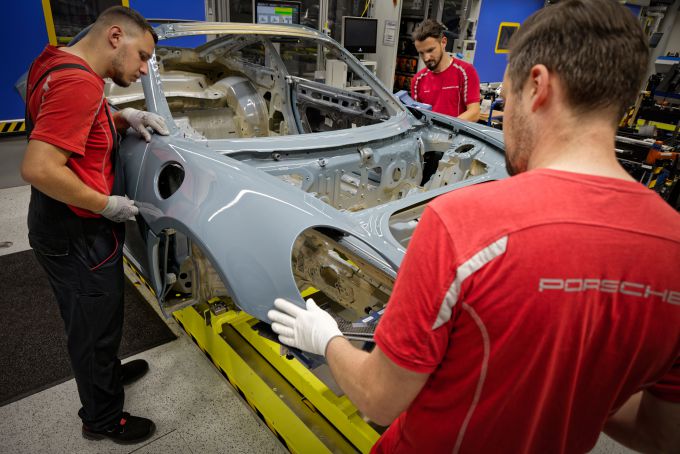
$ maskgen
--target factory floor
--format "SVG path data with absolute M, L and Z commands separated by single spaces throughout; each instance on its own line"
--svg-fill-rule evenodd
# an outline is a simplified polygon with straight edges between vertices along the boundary
M 118 445 L 108 440 L 98 441 L 87 441 L 80 435 L 81 425 L 77 412 L 80 406 L 75 382 L 73 379 L 0 408 L 0 453 L 145 453 L 181 454 L 202 453 L 283 453 L 287 451 L 275 436 L 177 324 L 173 319 L 166 321 L 178 339 L 136 355 L 128 359 L 143 358 L 150 364 L 150 370 L 145 377 L 126 388 L 126 410 L 132 414 L 151 418 L 158 426 L 155 435 L 148 441 L 132 446 Z M 0 255 L 27 250 L 26 215 L 30 192 L 29 186 L 0 189 L 0 242 L 11 241 L 13 246 L 0 248 Z
M 150 370 L 145 377 L 126 389 L 126 410 L 133 414 L 148 417 L 155 421 L 158 429 L 152 439 L 140 444 L 129 446 L 117 445 L 108 440 L 88 442 L 80 434 L 80 422 L 77 416 L 79 404 L 75 381 L 71 380 L 7 405 L 0 408 L 0 453 L 180 453 L 271 453 L 286 452 L 285 448 L 184 332 L 171 319 L 166 322 L 179 339 L 133 356 L 129 359 L 142 358 L 149 362 Z M 0 173 L 0 243 L 11 242 L 11 247 L 0 247 L 0 256 L 29 249 L 26 230 L 26 216 L 31 187 L 19 186 L 18 167 L 25 142 L 23 141 L 0 142 L 0 154 L 3 158 L 5 174 Z M 633 453 L 603 435 L 592 452 L 596 454 L 622 454 Z

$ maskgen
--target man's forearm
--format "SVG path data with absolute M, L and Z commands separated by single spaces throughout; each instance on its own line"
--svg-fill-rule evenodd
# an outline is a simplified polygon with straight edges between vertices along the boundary
M 84 184 L 71 169 L 66 166 L 69 153 L 63 151 L 47 143 L 36 141 L 30 141 L 22 163 L 21 172 L 23 179 L 47 195 L 64 203 L 95 212 L 102 210 L 106 205 L 109 198 Z
M 631 449 L 638 451 L 643 451 L 647 444 L 641 438 L 636 427 L 636 421 L 641 395 L 643 393 L 638 393 L 630 398 L 606 423 L 603 432 L 619 443 Z
M 272 329 L 279 337 L 279 342 L 307 351 L 325 356 L 337 383 L 363 414 L 378 424 L 385 425 L 389 424 L 401 413 L 408 408 L 424 386 L 429 377 L 429 373 L 417 372 L 397 364 L 377 346 L 369 353 L 354 347 L 341 333 L 334 318 L 318 306 L 311 298 L 306 301 L 304 309 L 292 302 L 278 297 L 274 302 L 274 308 L 268 311 L 268 317 L 272 324 Z
M 122 133 L 123 131 L 127 130 L 130 126 L 128 122 L 120 113 L 121 112 L 113 112 L 112 117 L 116 130 Z
M 371 375 L 370 371 L 366 371 L 366 361 L 369 357 L 369 353 L 356 348 L 344 337 L 336 337 L 330 341 L 326 353 L 327 362 L 336 381 L 340 387 L 347 395 L 352 402 L 366 415 L 371 419 L 380 424 L 386 424 L 378 420 L 381 416 L 372 414 L 371 391 Z
M 95 212 L 100 211 L 106 206 L 108 198 L 107 196 L 98 192 L 84 184 L 68 167 L 63 167 L 52 174 L 48 176 L 40 177 L 28 182 L 45 194 L 57 200 L 67 204 Z
M 478 104 L 474 106 L 468 105 L 467 110 L 459 115 L 458 118 L 467 121 L 473 122 L 477 122 L 480 117 L 480 109 Z
M 378 424 L 385 426 L 389 424 L 410 405 L 427 381 L 429 374 L 413 372 L 402 368 L 394 363 L 376 346 L 372 352 L 368 353 L 356 348 L 346 339 L 342 337 L 336 337 L 329 342 L 326 352 L 326 357 L 334 377 L 342 389 L 363 414 Z
M 640 452 L 651 453 L 661 453 L 680 452 L 680 426 L 678 405 L 661 401 L 647 393 L 639 392 L 631 397 L 606 423 L 603 431 L 614 440 L 629 448 Z

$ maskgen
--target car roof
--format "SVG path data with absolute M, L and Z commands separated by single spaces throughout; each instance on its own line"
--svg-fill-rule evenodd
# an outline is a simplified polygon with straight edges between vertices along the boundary
M 183 22 L 162 24 L 154 28 L 160 40 L 185 36 L 215 34 L 262 35 L 294 37 L 330 40 L 325 34 L 306 26 L 291 24 L 286 25 L 264 24 L 238 23 L 210 22 L 196 21 L 198 22 Z

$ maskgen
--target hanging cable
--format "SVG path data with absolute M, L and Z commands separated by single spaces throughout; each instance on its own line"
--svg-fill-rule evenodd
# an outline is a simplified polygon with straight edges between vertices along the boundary
M 369 8 L 371 1 L 372 0 L 366 0 L 364 9 L 360 17 L 364 17 L 364 16 L 367 12 Z

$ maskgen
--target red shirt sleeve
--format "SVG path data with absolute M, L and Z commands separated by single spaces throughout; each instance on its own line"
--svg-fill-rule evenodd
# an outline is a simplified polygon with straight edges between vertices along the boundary
M 454 313 L 449 322 L 433 330 L 434 325 L 441 307 L 455 277 L 455 253 L 450 236 L 436 212 L 427 207 L 410 242 L 408 250 L 400 268 L 395 286 L 385 312 L 376 330 L 375 340 L 380 349 L 396 364 L 406 369 L 420 373 L 431 373 L 437 368 L 448 348 L 451 328 L 457 309 L 454 305 Z
M 466 71 L 468 81 L 466 97 L 466 105 L 478 102 L 480 102 L 481 97 L 480 92 L 480 80 L 478 74 L 476 70 L 472 65 L 468 65 Z
M 415 82 L 417 78 L 418 75 L 417 74 L 411 78 L 410 87 L 410 96 L 416 101 L 418 101 L 417 96 L 417 95 L 414 90 L 415 88 Z
M 673 366 L 658 382 L 648 388 L 648 391 L 656 397 L 662 400 L 675 403 L 680 403 L 680 357 L 677 357 Z
M 422 84 L 423 84 L 428 71 L 427 68 L 423 68 L 414 75 L 411 79 L 411 91 L 410 95 L 415 101 L 420 102 L 426 102 L 419 95 L 419 91 L 422 91 Z M 420 86 L 420 90 L 417 89 L 418 86 Z
M 103 88 L 87 78 L 90 77 L 82 70 L 65 70 L 49 74 L 31 96 L 31 110 L 35 126 L 29 139 L 39 140 L 49 143 L 64 150 L 83 155 L 85 154 L 87 140 L 96 115 L 102 105 L 103 97 Z

